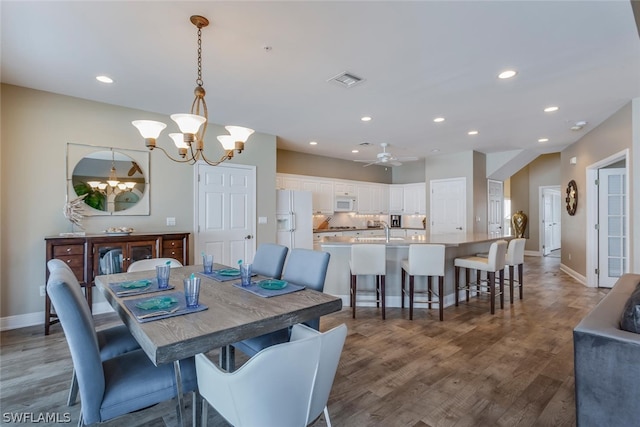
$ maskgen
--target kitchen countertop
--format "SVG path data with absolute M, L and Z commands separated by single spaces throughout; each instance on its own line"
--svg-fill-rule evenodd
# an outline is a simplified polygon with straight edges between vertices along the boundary
M 313 229 L 313 233 L 334 232 L 338 232 L 361 231 L 384 231 L 383 227 L 366 227 L 361 228 L 344 228 L 322 229 Z M 420 228 L 416 227 L 415 228 L 409 227 L 390 227 L 391 230 L 424 230 L 424 228 Z
M 384 238 L 337 236 L 331 236 L 323 237 L 319 242 L 323 247 L 327 246 L 345 246 L 362 243 L 383 243 L 390 247 L 406 247 L 410 244 L 419 243 L 443 244 L 447 246 L 457 246 L 474 243 L 479 243 L 490 242 L 501 239 L 510 239 L 514 236 L 506 235 L 497 235 L 485 233 L 453 233 L 449 234 L 430 234 L 406 237 L 391 237 L 389 242 L 385 242 Z

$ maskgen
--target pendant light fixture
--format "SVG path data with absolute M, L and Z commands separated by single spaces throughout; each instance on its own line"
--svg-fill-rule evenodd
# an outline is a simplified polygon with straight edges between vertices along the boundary
M 254 131 L 250 129 L 238 126 L 224 126 L 230 135 L 222 135 L 217 137 L 226 152 L 218 161 L 212 161 L 206 158 L 204 152 L 204 136 L 206 132 L 208 121 L 208 114 L 202 77 L 202 65 L 201 30 L 209 24 L 208 19 L 202 16 L 195 15 L 190 17 L 192 24 L 197 27 L 197 58 L 198 56 L 196 86 L 194 91 L 195 97 L 189 114 L 171 114 L 171 119 L 177 123 L 181 133 L 173 133 L 169 134 L 178 150 L 181 159 L 175 159 L 164 149 L 156 145 L 156 140 L 166 127 L 166 123 L 148 120 L 138 120 L 131 122 L 140 132 L 144 139 L 146 146 L 151 150 L 158 148 L 170 159 L 176 162 L 193 164 L 200 160 L 210 165 L 215 166 L 233 157 L 235 153 L 241 153 L 244 149 L 244 145 L 248 138 Z

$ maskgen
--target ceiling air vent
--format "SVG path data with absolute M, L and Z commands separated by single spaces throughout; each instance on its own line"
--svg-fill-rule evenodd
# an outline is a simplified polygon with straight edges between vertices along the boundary
M 343 72 L 327 80 L 330 82 L 335 83 L 341 86 L 348 88 L 353 87 L 365 80 L 359 77 L 358 77 L 351 73 L 347 72 Z

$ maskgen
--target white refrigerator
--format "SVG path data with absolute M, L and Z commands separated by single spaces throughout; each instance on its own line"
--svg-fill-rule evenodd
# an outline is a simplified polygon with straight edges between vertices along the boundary
M 282 190 L 277 190 L 276 203 L 277 243 L 288 247 L 290 250 L 296 248 L 313 249 L 313 224 L 312 201 L 312 193 L 308 191 Z

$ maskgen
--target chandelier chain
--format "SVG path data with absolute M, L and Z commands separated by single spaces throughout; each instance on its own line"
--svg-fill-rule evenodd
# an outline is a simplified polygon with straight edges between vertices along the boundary
M 197 85 L 199 86 L 203 86 L 202 73 L 202 58 L 201 37 L 201 29 L 202 28 L 198 27 L 198 33 L 197 31 L 198 39 L 198 43 L 197 41 L 198 47 L 197 51 L 198 57 L 198 65 L 197 63 L 198 71 L 198 76 L 196 80 Z

